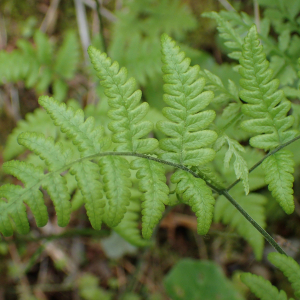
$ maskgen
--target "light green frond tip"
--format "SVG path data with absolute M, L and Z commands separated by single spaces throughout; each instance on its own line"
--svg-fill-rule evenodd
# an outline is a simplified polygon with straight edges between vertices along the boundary
M 250 140 L 250 144 L 254 147 L 266 150 L 271 150 L 288 141 L 297 136 L 298 131 L 291 129 L 294 119 L 291 115 L 287 116 L 292 104 L 286 99 L 282 90 L 278 90 L 279 84 L 278 79 L 272 79 L 273 75 L 273 71 L 269 68 L 269 64 L 263 51 L 263 47 L 260 44 L 255 24 L 250 29 L 243 46 L 242 56 L 240 60 L 241 67 L 239 71 L 242 77 L 240 84 L 243 89 L 240 92 L 240 96 L 243 101 L 247 103 L 243 105 L 242 110 L 250 119 L 241 123 L 242 128 L 247 131 L 256 134 Z
M 226 40 L 223 44 L 234 51 L 230 53 L 229 52 L 228 56 L 234 59 L 239 59 L 241 55 L 242 41 L 242 40 L 239 34 L 228 21 L 224 18 L 218 13 L 213 11 L 211 12 L 206 12 L 201 15 L 204 17 L 206 17 L 215 19 L 218 25 L 217 29 L 218 29 L 220 37 Z
M 151 153 L 158 145 L 158 141 L 153 138 L 143 138 L 146 136 L 153 130 L 153 124 L 149 121 L 142 121 L 148 112 L 149 106 L 146 102 L 141 103 L 141 91 L 136 89 L 136 82 L 134 78 L 128 78 L 127 73 L 127 69 L 123 67 L 120 70 L 118 62 L 112 62 L 106 53 L 102 53 L 91 45 L 88 49 L 89 55 L 94 68 L 97 72 L 101 84 L 105 89 L 105 93 L 109 99 L 109 105 L 111 109 L 108 113 L 109 118 L 112 120 L 109 124 L 109 128 L 113 133 L 113 142 L 117 144 L 116 149 L 118 151 L 130 151 L 142 153 Z
M 286 293 L 282 290 L 280 291 L 267 280 L 260 276 L 255 275 L 250 273 L 245 273 L 241 275 L 241 279 L 243 283 L 247 285 L 254 294 L 261 300 L 288 300 Z
M 160 146 L 165 152 L 160 156 L 164 159 L 180 164 L 192 166 L 203 165 L 214 159 L 215 152 L 210 146 L 217 138 L 216 132 L 207 129 L 214 119 L 216 115 L 214 111 L 210 110 L 204 110 L 212 100 L 214 95 L 211 91 L 203 91 L 205 83 L 205 79 L 199 76 L 199 66 L 190 67 L 190 59 L 185 57 L 185 53 L 180 51 L 180 49 L 172 39 L 168 35 L 164 34 L 161 39 L 162 47 L 162 51 L 164 88 L 164 100 L 168 106 L 163 109 L 163 114 L 169 121 L 159 121 L 157 124 L 158 129 L 168 137 L 160 140 Z
M 294 291 L 296 297 L 300 298 L 300 267 L 298 263 L 292 258 L 282 254 L 273 252 L 275 253 L 270 253 L 268 256 L 268 260 L 274 265 L 281 270 L 288 279 L 291 284 Z
M 282 90 L 278 90 L 279 82 L 277 79 L 272 79 L 273 75 L 273 71 L 269 69 L 269 65 L 259 40 L 255 25 L 253 25 L 250 29 L 243 46 L 242 56 L 240 60 L 240 67 L 239 71 L 242 77 L 240 81 L 241 87 L 243 88 L 240 92 L 240 98 L 248 104 L 243 104 L 242 111 L 249 119 L 241 123 L 241 127 L 245 130 L 254 134 L 250 141 L 251 146 L 266 150 L 271 150 L 293 139 L 298 135 L 298 131 L 290 128 L 294 122 L 293 116 L 287 115 L 291 107 L 291 103 L 286 99 Z M 294 211 L 293 194 L 293 161 L 291 153 L 285 150 L 282 150 L 269 157 L 263 162 L 263 166 L 266 176 L 266 181 L 269 185 L 269 189 L 286 213 L 290 214 Z
M 176 189 L 176 193 L 182 195 L 183 200 L 186 204 L 190 205 L 192 209 L 195 213 L 197 217 L 197 230 L 199 234 L 204 235 L 208 232 L 212 221 L 215 201 L 210 188 L 206 185 L 205 181 L 200 178 L 196 178 L 191 174 L 181 170 L 178 170 L 172 175 L 171 180 L 173 183 L 177 183 Z

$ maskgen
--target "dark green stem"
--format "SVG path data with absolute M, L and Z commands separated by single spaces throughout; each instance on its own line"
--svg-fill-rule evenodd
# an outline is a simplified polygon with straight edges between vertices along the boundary
M 233 198 L 226 190 L 222 190 L 224 191 L 221 191 L 221 194 L 228 199 L 243 216 L 257 229 L 270 244 L 272 246 L 280 253 L 286 255 L 287 255 L 285 252 L 271 236 L 244 210 Z

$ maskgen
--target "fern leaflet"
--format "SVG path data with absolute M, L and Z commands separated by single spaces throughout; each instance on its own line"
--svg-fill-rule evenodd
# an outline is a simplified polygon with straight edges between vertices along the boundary
M 293 288 L 295 292 L 295 297 L 300 297 L 300 267 L 296 261 L 290 257 L 277 253 L 270 253 L 268 256 L 268 260 L 274 265 L 281 270 L 291 283 Z
M 119 224 L 123 217 L 126 211 L 126 206 L 128 206 L 131 194 L 129 189 L 131 185 L 129 167 L 129 165 L 126 159 L 122 157 L 116 157 L 113 156 L 101 158 L 99 162 L 101 173 L 103 177 L 103 181 L 104 189 L 107 200 L 105 217 L 105 221 L 108 226 L 113 227 Z
M 262 300 L 288 300 L 286 293 L 282 290 L 280 291 L 267 280 L 260 276 L 255 275 L 250 273 L 245 273 L 240 276 L 242 277 L 241 278 L 242 282 L 246 284 L 254 294 Z
M 230 49 L 234 50 L 234 51 L 227 55 L 230 57 L 234 59 L 239 59 L 241 56 L 241 50 L 243 42 L 240 36 L 229 22 L 225 19 L 219 14 L 215 12 L 207 12 L 202 14 L 203 17 L 207 17 L 215 19 L 218 25 L 219 36 L 227 41 L 223 44 L 226 46 Z
M 142 201 L 143 227 L 142 231 L 143 237 L 149 239 L 151 236 L 154 228 L 161 218 L 163 212 L 165 208 L 164 204 L 168 204 L 169 198 L 168 200 L 169 189 L 165 182 L 166 180 L 165 175 L 165 171 L 164 167 L 160 164 L 156 162 L 151 161 L 142 159 L 136 159 L 131 164 L 132 168 L 137 170 L 137 177 L 139 180 L 139 189 L 143 192 Z
M 177 194 L 182 194 L 182 197 L 185 203 L 190 205 L 192 209 L 195 213 L 197 217 L 197 229 L 198 233 L 203 235 L 207 233 L 210 227 L 212 220 L 215 201 L 211 190 L 201 178 L 196 178 L 189 173 L 185 172 L 181 170 L 177 170 L 172 176 L 171 179 L 173 183 L 177 183 L 176 190 Z

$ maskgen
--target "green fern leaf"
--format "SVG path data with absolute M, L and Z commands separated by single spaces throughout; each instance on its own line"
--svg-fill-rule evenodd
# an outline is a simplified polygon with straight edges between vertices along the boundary
M 166 182 L 165 171 L 163 165 L 153 161 L 142 159 L 135 159 L 131 164 L 131 168 L 138 170 L 136 175 L 139 180 L 139 190 L 143 192 L 142 199 L 142 215 L 143 213 L 142 222 L 142 234 L 145 239 L 149 239 L 151 237 L 153 230 L 158 223 L 161 218 L 163 212 L 165 208 L 164 204 L 168 204 L 169 198 L 168 200 L 169 189 L 165 182 Z
M 286 150 L 280 150 L 274 154 L 263 161 L 262 166 L 265 172 L 265 180 L 268 185 L 269 189 L 272 193 L 273 197 L 278 201 L 280 205 L 287 214 L 291 214 L 294 210 L 293 184 L 294 178 L 292 174 L 294 173 L 294 166 L 293 155 L 290 151 Z
M 247 285 L 254 294 L 262 300 L 286 300 L 288 299 L 286 293 L 282 290 L 279 292 L 277 288 L 270 283 L 269 281 L 264 279 L 263 277 L 259 276 L 249 273 L 242 273 L 241 278 L 242 282 Z
M 105 93 L 108 97 L 111 110 L 108 112 L 110 119 L 114 120 L 109 123 L 109 128 L 113 133 L 112 141 L 117 144 L 116 150 L 121 151 L 130 151 L 142 153 L 151 153 L 158 145 L 157 140 L 152 138 L 141 138 L 147 135 L 153 128 L 153 124 L 148 121 L 141 121 L 147 114 L 149 106 L 146 102 L 140 104 L 141 96 L 141 90 L 135 90 L 136 83 L 133 78 L 127 79 L 127 70 L 124 68 L 119 69 L 119 66 L 117 62 L 112 63 L 111 59 L 107 57 L 106 53 L 102 53 L 94 47 L 90 46 L 88 52 L 92 63 L 96 71 L 102 85 L 105 89 Z
M 139 200 L 132 198 L 123 219 L 121 221 L 117 226 L 112 229 L 120 235 L 120 236 L 133 245 L 140 247 L 143 247 L 149 245 L 149 241 L 142 238 L 138 226 L 139 226 L 140 210 L 141 210 Z
M 57 217 L 57 221 L 59 226 L 64 227 L 69 223 L 70 219 L 71 210 L 70 197 L 66 183 L 66 179 L 58 174 L 55 173 L 48 176 L 46 180 L 43 182 L 42 186 L 47 192 L 52 200 L 54 204 Z
M 234 59 L 239 59 L 241 55 L 242 43 L 243 45 L 242 40 L 239 34 L 228 21 L 219 14 L 215 12 L 206 12 L 201 15 L 204 17 L 206 17 L 215 19 L 218 25 L 217 29 L 218 29 L 220 37 L 226 40 L 225 44 L 226 46 L 234 51 L 228 55 L 230 57 Z
M 18 197 L 19 199 L 23 192 L 23 190 L 21 187 L 7 184 L 0 187 L 0 197 L 8 199 L 8 203 L 2 204 L 3 211 L 1 219 L 2 219 L 2 226 L 0 226 L 3 234 L 9 237 L 13 233 L 11 224 L 9 216 L 13 219 L 16 226 L 17 231 L 22 234 L 27 234 L 30 230 L 26 212 L 26 206 L 21 202 L 23 201 L 14 202 L 12 206 L 10 202 L 11 198 L 13 200 Z
M 241 67 L 239 71 L 242 77 L 240 83 L 243 89 L 240 93 L 240 97 L 249 104 L 244 104 L 242 108 L 243 113 L 251 118 L 241 123 L 243 129 L 257 135 L 250 139 L 250 144 L 254 147 L 267 150 L 271 150 L 292 139 L 297 136 L 298 131 L 290 129 L 293 124 L 294 120 L 293 116 L 287 116 L 291 106 L 290 102 L 286 100 L 282 91 L 277 89 L 279 85 L 279 81 L 275 79 L 271 80 L 273 74 L 272 70 L 267 68 L 269 65 L 259 41 L 255 25 L 250 28 L 250 29 L 245 41 L 240 61 Z M 294 210 L 292 185 L 293 181 L 293 163 L 292 156 L 285 151 L 281 151 L 266 159 L 263 164 L 266 174 L 266 180 L 273 195 L 285 211 L 289 214 Z
M 81 157 L 92 155 L 100 152 L 106 150 L 110 146 L 109 139 L 104 137 L 104 130 L 102 126 L 95 127 L 95 121 L 93 117 L 90 117 L 84 120 L 84 115 L 83 110 L 79 109 L 75 112 L 72 107 L 68 107 L 63 103 L 61 103 L 47 96 L 43 96 L 39 98 L 39 102 L 46 110 L 53 120 L 54 124 L 60 127 L 62 132 L 67 134 L 68 137 L 73 141 L 74 145 L 77 145 L 78 149 L 81 153 Z
M 300 297 L 300 267 L 297 262 L 290 257 L 287 256 L 282 254 L 276 253 L 270 253 L 268 256 L 268 260 L 274 265 L 281 270 L 291 283 L 294 290 L 295 294 L 296 297 Z
M 214 159 L 215 154 L 214 150 L 208 147 L 217 139 L 217 134 L 211 130 L 205 130 L 215 118 L 215 112 L 210 110 L 202 111 L 210 103 L 213 98 L 213 93 L 208 91 L 202 93 L 205 83 L 205 78 L 199 78 L 199 66 L 190 67 L 190 59 L 186 58 L 184 54 L 170 37 L 165 34 L 162 36 L 163 68 L 165 85 L 164 89 L 166 93 L 163 100 L 170 106 L 163 109 L 163 114 L 170 121 L 160 121 L 157 125 L 158 129 L 170 137 L 160 140 L 160 147 L 167 152 L 161 155 L 162 158 L 179 164 L 192 165 L 202 165 Z
M 88 161 L 82 161 L 72 166 L 71 171 L 70 169 L 71 174 L 75 176 L 77 182 L 80 190 L 84 198 L 86 211 L 92 226 L 95 230 L 100 230 L 102 222 L 104 212 L 105 202 L 102 192 L 103 188 L 100 179 L 100 173 L 98 165 L 92 162 Z
M 210 227 L 212 220 L 215 200 L 209 187 L 207 187 L 205 181 L 199 178 L 196 178 L 191 174 L 181 170 L 178 170 L 172 175 L 171 180 L 173 183 L 177 183 L 176 191 L 178 194 L 182 194 L 182 197 L 185 203 L 189 204 L 194 212 L 196 213 L 198 226 L 197 227 L 198 233 L 203 235 L 207 233 Z
M 112 156 L 101 158 L 99 162 L 101 175 L 103 176 L 103 187 L 107 201 L 105 211 L 105 222 L 108 226 L 113 227 L 118 225 L 122 219 L 126 211 L 126 206 L 128 206 L 131 194 L 129 189 L 131 186 L 130 174 L 129 169 L 129 165 L 126 159 L 122 157 Z

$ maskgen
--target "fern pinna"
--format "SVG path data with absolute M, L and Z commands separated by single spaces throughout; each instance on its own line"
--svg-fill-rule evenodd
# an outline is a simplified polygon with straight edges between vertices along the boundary
M 93 116 L 85 119 L 82 109 L 76 110 L 47 96 L 40 97 L 39 102 L 62 132 L 72 141 L 73 146 L 65 148 L 61 142 L 55 143 L 52 137 L 45 138 L 44 134 L 33 132 L 20 133 L 18 143 L 32 151 L 44 161 L 47 171 L 26 162 L 14 161 L 7 162 L 3 166 L 4 171 L 16 177 L 23 182 L 24 187 L 9 184 L 1 186 L 0 191 L 1 200 L 0 231 L 6 236 L 13 234 L 13 227 L 10 218 L 14 220 L 18 232 L 27 233 L 29 228 L 24 202 L 30 207 L 38 226 L 44 226 L 48 221 L 47 210 L 40 187 L 45 189 L 54 203 L 59 226 L 66 226 L 70 220 L 71 206 L 67 183 L 68 177 L 63 174 L 67 171 L 75 177 L 78 189 L 84 200 L 86 211 L 93 228 L 100 229 L 103 221 L 133 243 L 141 245 L 146 243 L 136 232 L 138 218 L 134 217 L 137 213 L 139 206 L 131 195 L 137 188 L 142 202 L 142 234 L 144 238 L 150 238 L 154 228 L 159 221 L 165 208 L 169 201 L 169 189 L 166 183 L 164 164 L 159 163 L 161 159 L 174 165 L 181 165 L 185 168 L 193 166 L 203 165 L 214 158 L 214 150 L 210 147 L 217 137 L 214 131 L 206 129 L 215 117 L 215 112 L 210 110 L 203 111 L 213 98 L 213 92 L 203 92 L 205 80 L 199 77 L 199 66 L 190 67 L 190 61 L 168 36 L 164 35 L 162 39 L 164 66 L 165 94 L 164 99 L 169 106 L 163 110 L 168 121 L 158 123 L 158 127 L 167 137 L 159 142 L 154 138 L 147 137 L 153 128 L 153 123 L 143 120 L 148 111 L 148 103 L 141 103 L 141 91 L 135 89 L 135 80 L 127 77 L 127 70 L 119 67 L 118 63 L 113 61 L 105 54 L 92 47 L 88 51 L 93 65 L 108 98 L 110 109 L 108 114 L 111 121 L 108 126 L 112 136 L 105 136 L 103 126 L 96 126 Z M 176 191 L 181 195 L 184 202 L 189 204 L 196 213 L 199 222 L 198 231 L 202 234 L 206 233 L 209 229 L 212 218 L 214 199 L 211 190 L 201 178 L 195 178 L 181 169 L 172 175 L 172 182 L 176 183 Z M 126 158 L 126 155 L 134 156 L 147 154 L 149 159 L 138 157 Z M 155 150 L 160 158 L 155 158 Z M 132 180 L 137 180 L 137 184 L 133 184 Z M 133 231 L 135 238 L 129 235 Z
M 292 104 L 286 99 L 282 90 L 278 90 L 279 83 L 279 79 L 272 79 L 273 75 L 273 71 L 268 68 L 269 64 L 266 58 L 259 40 L 255 25 L 253 25 L 250 29 L 243 46 L 242 55 L 240 59 L 240 67 L 239 71 L 242 77 L 240 84 L 243 89 L 240 92 L 241 99 L 247 103 L 243 105 L 242 110 L 245 115 L 249 117 L 249 120 L 245 120 L 241 125 L 243 129 L 256 135 L 250 139 L 251 146 L 266 150 L 272 150 L 281 145 L 291 140 L 297 136 L 298 131 L 291 129 L 294 121 L 293 116 L 287 116 Z M 265 159 L 262 165 L 266 175 L 266 181 L 273 196 L 279 203 L 286 213 L 291 214 L 294 210 L 293 191 L 292 187 L 293 183 L 293 164 L 292 153 L 286 150 L 281 150 Z
M 278 291 L 278 289 L 274 286 L 267 280 L 260 276 L 255 275 L 250 273 L 245 273 L 241 275 L 241 279 L 259 299 L 264 300 L 288 300 L 286 293 L 282 290 Z M 283 272 L 288 279 L 292 286 L 294 293 L 296 297 L 300 297 L 300 267 L 296 261 L 292 258 L 282 254 L 273 252 L 268 255 L 268 260 L 281 271 Z M 294 300 L 291 297 L 290 300 Z

